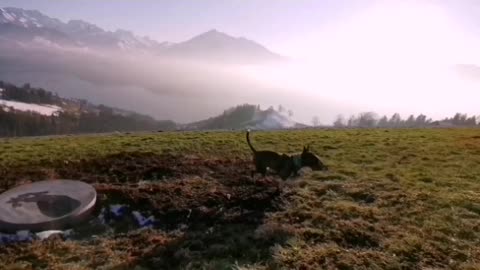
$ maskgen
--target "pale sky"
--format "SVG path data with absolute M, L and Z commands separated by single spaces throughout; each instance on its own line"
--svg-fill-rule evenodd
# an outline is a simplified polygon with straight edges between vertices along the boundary
M 107 30 L 126 29 L 142 35 L 147 35 L 159 41 L 180 42 L 211 29 L 216 29 L 235 36 L 243 36 L 256 41 L 279 53 L 295 58 L 311 58 L 318 50 L 318 46 L 324 46 L 325 38 L 332 39 L 331 33 L 347 32 L 350 36 L 341 42 L 351 42 L 348 38 L 357 40 L 366 30 L 372 35 L 379 34 L 371 29 L 364 29 L 374 27 L 381 28 L 384 20 L 395 24 L 396 29 L 383 29 L 387 31 L 414 31 L 421 33 L 416 27 L 422 27 L 427 31 L 433 30 L 440 34 L 442 25 L 435 25 L 439 19 L 454 31 L 463 31 L 468 35 L 480 35 L 480 1 L 474 0 L 322 0 L 169 0 L 71 0 L 67 1 L 55 0 L 0 0 L 0 7 L 16 7 L 38 10 L 49 16 L 63 20 L 80 19 L 93 23 Z M 345 43 L 345 46 L 352 46 L 352 43 Z
M 479 34 L 480 18 L 480 1 L 472 0 L 401 0 L 395 1 L 383 0 L 260 0 L 137 0 L 133 1 L 123 0 L 0 0 L 0 6 L 5 7 L 11 6 L 29 9 L 36 9 L 50 16 L 66 21 L 73 19 L 81 19 L 95 24 L 107 30 L 114 30 L 121 28 L 134 31 L 142 35 L 147 35 L 157 40 L 177 42 L 214 28 L 236 36 L 244 36 L 257 41 L 280 53 L 296 57 L 304 54 L 305 40 L 312 41 L 318 33 L 323 31 L 333 25 L 340 24 L 365 11 L 379 3 L 393 6 L 397 3 L 404 3 L 409 2 L 414 8 L 416 3 L 430 3 L 440 9 L 445 9 L 447 15 L 464 27 Z M 424 14 L 424 19 L 428 20 L 428 14 Z
M 351 104 L 382 113 L 423 113 L 435 117 L 445 117 L 457 112 L 480 114 L 476 101 L 480 100 L 480 85 L 476 82 L 467 82 L 460 79 L 452 72 L 451 66 L 457 64 L 480 64 L 480 0 L 270 0 L 138 0 L 134 1 L 110 0 L 71 0 L 67 1 L 43 0 L 0 0 L 0 6 L 5 7 L 11 6 L 38 10 L 50 16 L 66 21 L 70 19 L 82 19 L 108 30 L 124 29 L 162 41 L 180 42 L 213 28 L 235 36 L 241 36 L 257 41 L 275 52 L 301 60 L 297 64 L 284 69 L 251 72 L 250 76 L 258 76 L 258 80 L 266 80 L 283 87 L 287 86 L 315 93 L 319 98 Z

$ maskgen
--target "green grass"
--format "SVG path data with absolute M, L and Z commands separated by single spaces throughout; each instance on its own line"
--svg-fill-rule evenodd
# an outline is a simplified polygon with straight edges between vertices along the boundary
M 195 259 L 193 268 L 206 269 L 428 269 L 480 269 L 480 129 L 445 129 L 379 130 L 328 130 L 306 131 L 256 132 L 251 133 L 252 144 L 258 149 L 269 149 L 287 153 L 298 152 L 308 143 L 329 167 L 329 172 L 313 172 L 286 184 L 282 191 L 280 208 L 271 212 L 255 230 L 254 236 L 269 243 L 260 253 L 269 255 L 244 260 L 237 258 L 222 258 L 221 251 L 235 247 L 228 247 L 228 241 L 209 248 L 209 257 Z M 141 152 L 183 154 L 212 158 L 252 158 L 243 132 L 176 132 L 168 133 L 21 139 L 7 139 L 0 141 L 0 168 L 6 171 L 27 167 L 55 169 L 55 164 L 97 158 L 123 152 Z M 249 255 L 247 243 L 240 247 Z M 243 250 L 232 250 L 227 254 L 238 254 Z

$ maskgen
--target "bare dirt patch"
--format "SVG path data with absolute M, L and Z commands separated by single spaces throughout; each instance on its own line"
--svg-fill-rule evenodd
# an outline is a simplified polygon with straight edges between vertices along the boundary
M 43 255 L 52 253 L 55 246 L 74 245 L 66 252 L 88 268 L 93 265 L 98 266 L 118 265 L 128 268 L 135 264 L 156 269 L 161 268 L 175 269 L 207 262 L 224 260 L 230 264 L 237 260 L 252 263 L 263 260 L 269 255 L 269 248 L 274 242 L 270 239 L 258 239 L 254 233 L 262 223 L 265 213 L 278 209 L 281 189 L 277 180 L 269 177 L 254 182 L 248 177 L 251 161 L 239 159 L 203 159 L 192 156 L 157 155 L 152 153 L 124 153 L 91 160 L 81 160 L 74 162 L 60 162 L 49 168 L 19 168 L 1 171 L 0 177 L 7 180 L 4 189 L 12 187 L 14 183 L 52 178 L 77 179 L 93 184 L 99 195 L 98 209 L 111 204 L 124 204 L 135 210 L 146 212 L 154 216 L 158 222 L 149 230 L 138 232 L 130 222 L 118 222 L 113 233 L 107 233 L 89 224 L 79 224 L 78 230 L 82 232 L 83 237 L 67 244 L 60 239 L 47 242 L 9 246 L 0 253 L 0 260 L 12 263 L 16 261 L 37 262 L 44 267 L 66 267 L 71 259 L 67 256 L 51 255 L 43 257 Z M 111 255 L 92 254 L 93 246 L 107 245 Z M 19 254 L 30 254 L 28 260 Z M 37 253 L 33 248 L 44 251 Z

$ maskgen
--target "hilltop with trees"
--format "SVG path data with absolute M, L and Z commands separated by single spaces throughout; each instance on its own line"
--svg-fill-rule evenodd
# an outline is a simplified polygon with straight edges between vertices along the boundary
M 186 126 L 187 129 L 237 129 L 248 128 L 271 129 L 296 128 L 305 127 L 307 126 L 296 122 L 291 119 L 293 112 L 292 110 L 288 110 L 281 105 L 279 105 L 277 110 L 272 106 L 265 110 L 261 109 L 260 105 L 242 104 L 228 109 L 218 116 L 209 118 L 205 120 L 192 123 Z

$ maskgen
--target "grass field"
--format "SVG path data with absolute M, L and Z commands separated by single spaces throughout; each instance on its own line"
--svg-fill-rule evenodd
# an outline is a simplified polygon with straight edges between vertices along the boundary
M 135 230 L 126 223 L 111 232 L 80 225 L 84 232 L 83 238 L 65 241 L 56 237 L 47 241 L 0 247 L 0 262 L 7 269 L 480 269 L 480 129 L 340 130 L 253 132 L 251 136 L 254 147 L 291 153 L 299 151 L 308 143 L 329 167 L 329 172 L 310 172 L 299 178 L 282 182 L 272 176 L 252 181 L 248 176 L 251 169 L 251 156 L 243 132 L 192 132 L 49 138 L 0 140 L 0 192 L 21 183 L 58 177 L 80 179 L 93 184 L 98 189 L 100 203 L 119 202 L 126 203 L 154 214 L 163 223 L 152 230 Z

